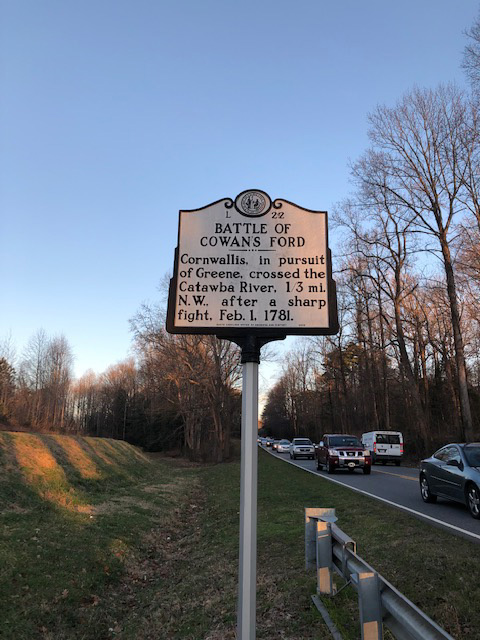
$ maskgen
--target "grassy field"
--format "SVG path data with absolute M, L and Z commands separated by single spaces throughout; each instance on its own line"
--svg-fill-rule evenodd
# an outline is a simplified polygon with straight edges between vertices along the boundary
M 148 457 L 125 443 L 110 440 L 0 432 L 0 638 L 7 640 L 155 639 L 226 640 L 235 638 L 239 508 L 239 464 L 235 463 L 212 466 L 198 466 L 160 456 Z M 479 546 L 415 520 L 398 511 L 297 470 L 260 451 L 258 509 L 258 551 L 257 638 L 318 639 L 331 637 L 309 598 L 315 591 L 315 575 L 304 573 L 304 506 L 336 507 L 339 526 L 357 542 L 358 553 L 458 640 L 480 638 Z M 349 588 L 325 604 L 347 640 L 359 637 L 356 594 Z

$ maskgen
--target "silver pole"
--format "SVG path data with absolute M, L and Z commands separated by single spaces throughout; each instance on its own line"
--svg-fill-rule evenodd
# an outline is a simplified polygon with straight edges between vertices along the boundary
M 257 478 L 258 456 L 257 446 L 258 426 L 258 362 L 244 362 L 243 367 L 242 397 L 241 448 L 240 537 L 239 570 L 239 592 L 237 622 L 238 640 L 255 640 L 256 634 L 256 545 L 257 513 Z

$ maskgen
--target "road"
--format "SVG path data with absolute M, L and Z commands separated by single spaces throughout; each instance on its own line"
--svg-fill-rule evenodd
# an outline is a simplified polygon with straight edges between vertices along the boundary
M 398 467 L 390 465 L 373 465 L 371 475 L 365 475 L 358 470 L 353 473 L 346 471 L 338 471 L 333 474 L 329 474 L 325 471 L 316 471 L 316 461 L 300 459 L 295 461 L 290 459 L 288 454 L 278 454 L 266 448 L 271 455 L 302 468 L 320 477 L 324 480 L 344 485 L 358 492 L 388 503 L 430 523 L 445 528 L 451 532 L 465 537 L 472 541 L 480 543 L 480 521 L 472 518 L 465 506 L 439 498 L 436 504 L 428 504 L 423 502 L 420 495 L 418 476 L 418 469 L 406 467 Z

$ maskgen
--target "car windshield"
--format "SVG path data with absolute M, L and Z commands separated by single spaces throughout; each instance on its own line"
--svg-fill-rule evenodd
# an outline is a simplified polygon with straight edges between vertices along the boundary
M 466 445 L 464 448 L 464 453 L 466 458 L 469 465 L 473 467 L 480 467 L 480 444 L 476 444 L 474 445 Z
M 310 445 L 312 444 L 310 440 L 308 439 L 296 439 L 295 442 L 295 444 L 300 445 Z
M 396 434 L 377 434 L 376 436 L 376 440 L 377 444 L 400 444 L 400 436 Z
M 361 447 L 362 445 L 358 439 L 358 438 L 350 436 L 335 436 L 333 437 L 329 437 L 328 444 L 333 447 L 344 446 L 348 446 Z

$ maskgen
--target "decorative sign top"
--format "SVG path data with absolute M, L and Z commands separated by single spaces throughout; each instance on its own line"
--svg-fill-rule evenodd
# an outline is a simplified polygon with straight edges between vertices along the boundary
M 264 191 L 253 189 L 242 192 L 234 200 L 227 198 L 197 210 L 180 211 L 178 245 L 175 254 L 174 273 L 170 286 L 167 320 L 167 330 L 172 333 L 186 333 L 215 334 L 221 337 L 245 335 L 270 336 L 335 334 L 338 330 L 335 283 L 331 275 L 331 258 L 328 246 L 327 212 L 307 210 L 285 200 L 273 200 Z
M 267 194 L 261 191 L 249 190 L 239 194 L 235 201 L 235 206 L 238 212 L 249 217 L 258 217 L 266 215 L 269 211 L 272 205 L 270 198 Z

